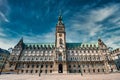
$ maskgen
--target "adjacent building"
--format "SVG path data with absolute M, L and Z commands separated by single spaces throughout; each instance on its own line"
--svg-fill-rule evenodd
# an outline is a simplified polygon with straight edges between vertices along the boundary
M 5 72 L 4 68 L 7 60 L 10 54 L 8 51 L 0 48 L 0 73 L 4 70 Z
M 118 48 L 114 50 L 111 52 L 111 55 L 117 68 L 119 71 L 120 69 L 120 48 Z
M 84 74 L 109 73 L 117 70 L 116 65 L 115 65 L 112 57 L 106 44 L 100 39 L 93 43 L 82 43 L 84 42 L 76 43 L 72 43 L 66 42 L 66 35 L 65 26 L 62 20 L 62 16 L 60 15 L 58 19 L 58 22 L 56 26 L 55 41 L 54 43 L 24 43 L 23 38 L 21 39 L 13 49 L 8 62 L 7 68 L 8 68 L 12 71 L 16 71 L 17 73 L 32 74 L 37 74 L 44 73 L 48 74 L 67 73 L 77 73 Z M 79 36 L 73 35 L 77 37 Z

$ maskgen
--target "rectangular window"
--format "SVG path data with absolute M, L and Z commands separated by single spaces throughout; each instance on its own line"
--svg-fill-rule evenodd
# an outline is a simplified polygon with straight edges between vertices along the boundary
M 40 73 L 42 73 L 42 70 L 40 70 Z
M 54 66 L 50 65 L 50 69 L 51 68 Z
M 50 73 L 52 73 L 52 70 L 50 70 Z
M 41 68 L 43 68 L 43 65 L 41 65 Z
M 31 70 L 31 73 L 33 73 L 33 70 Z
M 38 73 L 38 70 L 36 70 L 35 73 Z
M 46 65 L 46 69 L 48 66 L 49 65 Z
M 35 67 L 38 68 L 40 66 L 38 65 Z

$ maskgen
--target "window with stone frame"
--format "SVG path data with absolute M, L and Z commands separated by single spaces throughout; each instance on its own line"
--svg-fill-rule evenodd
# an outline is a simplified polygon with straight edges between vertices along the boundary
M 42 70 L 40 70 L 40 73 L 42 73 Z
M 38 70 L 35 70 L 35 73 L 38 73 Z
M 98 71 L 99 72 L 100 72 L 99 68 Z
M 70 68 L 71 68 L 71 65 L 67 66 Z
M 32 68 L 34 68 L 34 64 L 32 64 Z
M 25 70 L 21 70 L 21 73 L 25 72 L 23 71 Z
M 46 68 L 48 68 L 48 65 L 46 63 Z
M 50 67 L 51 68 L 54 66 L 51 64 Z
M 30 67 L 28 63 L 27 68 L 29 68 Z
M 94 74 L 95 73 L 95 69 L 93 69 Z
M 36 68 L 39 68 L 39 65 L 37 63 Z
M 41 67 L 42 69 L 44 65 L 42 63 Z
M 81 70 L 78 70 L 79 73 L 81 73 Z
M 50 70 L 50 73 L 52 73 L 52 70 Z
M 86 72 L 85 68 L 84 71 L 83 69 L 84 73 Z
M 71 53 L 74 53 L 74 51 L 71 51 Z

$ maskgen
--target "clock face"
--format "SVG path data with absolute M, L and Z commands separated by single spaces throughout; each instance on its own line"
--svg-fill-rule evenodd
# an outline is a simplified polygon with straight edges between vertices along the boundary
M 62 37 L 62 34 L 59 34 L 59 37 Z

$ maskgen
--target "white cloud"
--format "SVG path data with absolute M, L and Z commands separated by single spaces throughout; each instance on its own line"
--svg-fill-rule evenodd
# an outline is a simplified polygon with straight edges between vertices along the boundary
M 90 21 L 95 21 L 96 22 L 105 20 L 107 18 L 112 15 L 117 11 L 119 10 L 119 5 L 110 5 L 112 6 L 108 6 L 104 7 L 101 9 L 94 10 L 90 12 Z
M 6 17 L 1 11 L 0 14 L 0 21 L 2 21 L 9 22 L 9 21 Z
M 120 39 L 117 38 L 120 37 L 116 34 L 120 34 L 119 30 L 111 32 L 106 32 L 106 30 L 116 29 L 114 28 L 119 27 L 120 27 L 120 26 L 114 26 L 112 27 L 106 26 L 103 24 L 99 22 L 101 22 L 105 20 L 105 19 L 109 19 L 109 20 L 114 17 L 110 17 L 112 16 L 115 16 L 114 20 L 113 18 L 112 20 L 117 23 L 114 24 L 119 24 L 120 20 L 119 10 L 120 10 L 119 6 L 120 6 L 119 4 L 114 4 L 110 5 L 107 5 L 103 7 L 100 7 L 96 9 L 90 10 L 89 12 L 85 12 L 85 14 L 82 13 L 81 15 L 81 12 L 76 13 L 75 15 L 70 18 L 73 20 L 69 20 L 68 24 L 69 23 L 71 24 L 67 29 L 68 33 L 67 31 L 68 35 L 67 33 L 67 40 L 71 42 L 79 41 L 80 42 L 84 41 L 84 42 L 88 41 L 91 42 L 91 40 L 97 41 L 98 37 L 102 37 L 103 38 L 104 36 L 105 43 L 109 46 L 116 48 L 116 47 L 120 47 L 120 45 L 119 45 L 114 42 L 118 42 Z M 116 37 L 115 38 L 113 37 L 111 38 L 106 37 L 108 36 L 112 36 L 111 35 L 115 36 Z M 104 33 L 104 35 L 102 35 L 100 34 Z M 108 23 L 106 24 L 110 24 L 112 23 Z M 112 39 L 112 38 L 114 38 L 114 39 Z M 72 29 L 69 29 L 70 28 Z

